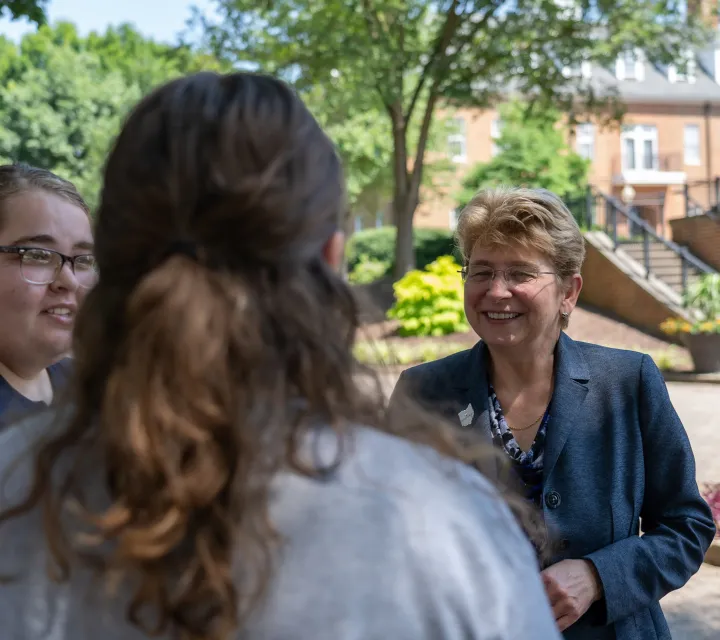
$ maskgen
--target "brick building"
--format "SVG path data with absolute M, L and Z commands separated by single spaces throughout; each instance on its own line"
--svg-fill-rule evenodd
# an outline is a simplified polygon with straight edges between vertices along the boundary
M 700 51 L 687 51 L 685 62 L 662 67 L 648 61 L 640 48 L 629 50 L 618 58 L 612 69 L 586 64 L 576 71 L 598 91 L 615 91 L 625 106 L 625 115 L 621 125 L 603 126 L 591 120 L 568 130 L 568 141 L 579 153 L 591 160 L 590 183 L 598 189 L 618 197 L 631 195 L 630 205 L 660 233 L 669 237 L 672 229 L 668 221 L 705 210 L 718 202 L 716 180 L 720 173 L 720 38 L 716 44 Z M 416 216 L 417 226 L 449 228 L 453 226 L 455 204 L 453 197 L 465 172 L 476 163 L 489 161 L 495 151 L 493 141 L 498 135 L 502 125 L 495 110 L 460 109 L 455 114 L 454 133 L 448 137 L 448 155 L 456 166 L 455 176 L 438 192 L 426 193 Z

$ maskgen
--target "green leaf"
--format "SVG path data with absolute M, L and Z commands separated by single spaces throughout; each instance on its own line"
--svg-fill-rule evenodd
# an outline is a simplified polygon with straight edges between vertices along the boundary
M 479 189 L 498 186 L 522 186 L 547 189 L 569 199 L 581 197 L 587 188 L 587 176 L 590 163 L 568 147 L 563 130 L 559 126 L 561 115 L 558 110 L 548 107 L 529 109 L 527 104 L 512 102 L 501 107 L 500 112 L 502 125 L 500 136 L 496 142 L 498 153 L 489 162 L 477 164 L 468 173 L 462 183 L 462 189 L 457 195 L 458 207 L 464 207 Z

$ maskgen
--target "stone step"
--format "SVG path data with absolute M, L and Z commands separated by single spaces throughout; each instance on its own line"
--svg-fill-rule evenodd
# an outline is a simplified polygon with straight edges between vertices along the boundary
M 660 244 L 649 244 L 649 251 L 650 255 L 679 257 L 674 251 Z M 642 244 L 638 245 L 634 244 L 621 244 L 620 247 L 627 253 L 631 255 L 644 255 L 644 248 Z
M 649 259 L 650 273 L 673 289 L 678 293 L 682 294 L 682 258 L 669 248 L 658 242 L 651 242 L 648 247 L 649 251 Z M 619 245 L 626 254 L 636 261 L 644 269 L 645 250 L 643 243 L 632 242 Z M 687 272 L 687 283 L 692 284 L 698 280 L 699 276 L 696 270 L 688 265 Z

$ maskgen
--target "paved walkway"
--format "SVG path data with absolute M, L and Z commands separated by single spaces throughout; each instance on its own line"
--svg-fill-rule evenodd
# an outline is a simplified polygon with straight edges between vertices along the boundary
M 668 386 L 673 403 L 685 426 L 692 444 L 697 464 L 697 475 L 699 482 L 720 482 L 720 385 L 710 385 L 670 382 Z M 720 568 L 705 564 L 686 586 L 663 599 L 662 605 L 670 624 L 673 640 L 720 640 Z

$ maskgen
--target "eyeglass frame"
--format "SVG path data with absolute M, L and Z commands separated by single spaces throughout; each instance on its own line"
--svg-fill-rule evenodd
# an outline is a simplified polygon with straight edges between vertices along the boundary
M 21 261 L 20 267 L 23 280 L 29 284 L 40 285 L 38 286 L 49 285 L 55 283 L 66 263 L 70 263 L 73 274 L 76 274 L 76 268 L 75 261 L 79 258 L 83 258 L 90 256 L 94 258 L 94 254 L 90 253 L 86 253 L 75 256 L 68 256 L 56 250 L 43 247 L 35 247 L 10 245 L 8 246 L 0 246 L 0 253 L 20 255 Z M 60 267 L 56 269 L 53 279 L 48 282 L 30 282 L 25 276 L 22 270 L 22 259 L 27 251 L 45 251 L 60 256 L 61 260 Z M 88 288 L 90 287 L 77 283 L 83 288 Z M 93 270 L 97 275 L 97 268 L 94 266 Z
M 514 266 L 503 269 L 497 269 L 487 265 L 479 265 L 491 272 L 493 272 L 488 282 L 482 284 L 488 284 L 488 288 L 491 287 L 498 273 L 501 273 L 504 281 L 508 288 L 512 288 L 535 282 L 542 275 L 553 275 L 557 276 L 556 272 L 533 270 L 534 276 L 526 282 L 513 285 L 509 282 L 506 272 L 515 269 L 521 270 L 524 268 L 519 266 Z M 468 275 L 469 265 L 465 265 L 458 273 L 460 273 L 464 283 L 468 283 Z M 471 279 L 471 284 L 474 284 Z

